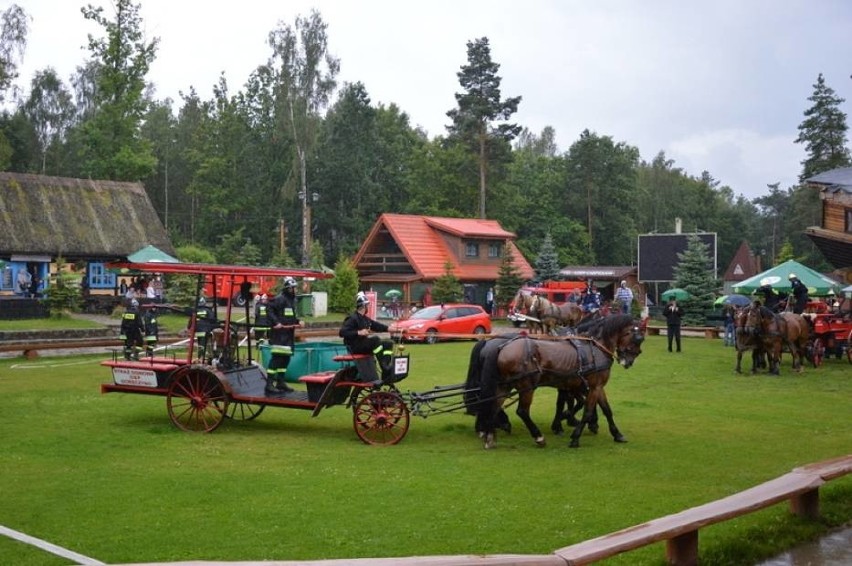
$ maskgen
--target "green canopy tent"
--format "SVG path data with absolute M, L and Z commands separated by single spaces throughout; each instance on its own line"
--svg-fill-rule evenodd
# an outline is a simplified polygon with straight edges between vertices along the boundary
M 761 286 L 769 284 L 775 291 L 791 293 L 791 286 L 788 278 L 790 274 L 795 274 L 807 288 L 810 296 L 826 296 L 831 292 L 837 292 L 840 286 L 838 282 L 794 260 L 789 260 L 772 268 L 734 285 L 732 290 L 736 293 L 750 295 Z
M 127 256 L 128 261 L 132 263 L 182 263 L 177 259 L 154 246 L 149 245 Z

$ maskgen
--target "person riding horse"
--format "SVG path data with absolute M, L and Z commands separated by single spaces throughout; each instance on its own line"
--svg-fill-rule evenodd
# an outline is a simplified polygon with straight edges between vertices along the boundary
M 782 310 L 785 305 L 785 300 L 787 296 L 785 293 L 777 293 L 770 284 L 765 284 L 756 289 L 754 293 L 763 296 L 763 306 L 764 306 L 774 312 L 778 312 Z

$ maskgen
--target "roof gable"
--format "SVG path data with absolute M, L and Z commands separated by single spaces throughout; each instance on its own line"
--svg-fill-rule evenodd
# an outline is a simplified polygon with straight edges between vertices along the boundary
M 530 279 L 533 275 L 533 269 L 513 242 L 516 235 L 503 229 L 497 221 L 434 217 L 385 213 L 379 217 L 355 257 L 356 266 L 368 251 L 382 229 L 386 229 L 420 279 L 433 280 L 445 274 L 445 262 L 450 261 L 454 266 L 454 274 L 462 280 L 483 280 L 496 279 L 499 266 L 489 265 L 473 265 L 459 262 L 442 237 L 441 232 L 460 238 L 492 239 L 506 242 L 514 257 L 515 263 L 523 278 Z
M 723 281 L 742 281 L 755 275 L 758 271 L 757 263 L 753 255 L 747 242 L 743 241 L 734 256 L 727 268 L 723 276 Z

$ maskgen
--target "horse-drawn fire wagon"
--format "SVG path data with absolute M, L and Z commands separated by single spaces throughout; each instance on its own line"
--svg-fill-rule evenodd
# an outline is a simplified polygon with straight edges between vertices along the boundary
M 848 360 L 852 364 L 852 318 L 828 311 L 824 308 L 805 315 L 810 323 L 810 334 L 807 355 L 814 367 L 819 367 L 825 358 L 834 355 L 838 360 L 843 356 L 844 350 Z
M 232 321 L 233 296 L 227 296 L 225 316 L 206 340 L 202 349 L 190 338 L 183 356 L 175 350 L 134 360 L 123 359 L 115 352 L 112 359 L 101 363 L 112 370 L 112 382 L 100 385 L 102 393 L 121 392 L 165 397 L 168 414 L 174 425 L 186 431 L 212 432 L 226 419 L 251 420 L 260 415 L 267 406 L 307 410 L 315 417 L 326 407 L 344 405 L 353 411 L 353 426 L 358 437 L 367 444 L 396 444 L 406 435 L 409 425 L 409 409 L 394 384 L 407 377 L 409 356 L 398 347 L 393 359 L 393 371 L 390 377 L 379 379 L 373 356 L 348 354 L 344 346 L 297 344 L 290 364 L 307 368 L 291 375 L 306 388 L 269 395 L 265 390 L 267 378 L 262 362 L 262 350 L 252 343 L 250 324 Z M 328 277 L 322 273 L 307 270 L 178 263 L 174 264 L 119 263 L 112 267 L 174 275 L 192 275 L 197 277 L 196 303 L 204 288 L 218 288 L 217 279 L 228 279 L 227 288 L 239 288 L 240 284 L 259 277 Z M 195 336 L 196 321 L 195 309 L 173 309 L 190 315 L 189 336 Z M 244 320 L 250 321 L 249 305 L 246 301 Z M 165 305 L 142 305 L 149 308 L 173 308 Z M 320 352 L 319 361 L 310 362 L 311 355 Z

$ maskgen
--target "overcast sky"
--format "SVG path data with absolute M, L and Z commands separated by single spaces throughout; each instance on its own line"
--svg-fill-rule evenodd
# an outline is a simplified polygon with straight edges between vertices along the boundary
M 780 182 L 783 189 L 795 184 L 805 155 L 801 144 L 793 144 L 819 72 L 840 97 L 852 101 L 852 2 L 812 0 L 613 0 L 596 2 L 576 0 L 433 0 L 424 3 L 401 0 L 248 0 L 241 2 L 214 0 L 140 0 L 148 36 L 161 38 L 158 54 L 149 74 L 159 97 L 175 99 L 192 85 L 205 100 L 223 72 L 233 93 L 241 89 L 252 70 L 270 57 L 267 36 L 280 20 L 290 24 L 316 7 L 328 25 L 329 51 L 341 60 L 340 83 L 362 81 L 374 103 L 395 103 L 432 136 L 445 134 L 446 112 L 455 106 L 454 94 L 460 90 L 456 73 L 466 62 L 466 41 L 488 36 L 494 61 L 499 64 L 503 95 L 524 97 L 513 120 L 537 134 L 548 124 L 556 130 L 559 151 L 566 151 L 584 129 L 636 146 L 648 162 L 661 150 L 689 175 L 698 176 L 706 169 L 720 182 L 750 199 L 768 192 L 766 184 Z M 87 33 L 102 34 L 102 30 L 83 19 L 79 0 L 17 0 L 33 19 L 19 83 L 26 90 L 35 71 L 51 65 L 65 81 L 87 57 Z M 110 0 L 94 0 L 90 3 L 113 13 Z M 842 111 L 850 113 L 850 102 L 845 102 Z

